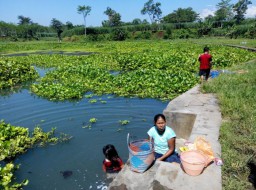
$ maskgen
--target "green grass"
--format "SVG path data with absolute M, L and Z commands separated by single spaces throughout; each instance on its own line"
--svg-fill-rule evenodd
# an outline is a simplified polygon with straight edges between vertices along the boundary
M 219 100 L 223 121 L 220 131 L 220 140 L 222 148 L 222 156 L 224 163 L 222 170 L 223 189 L 250 189 L 251 185 L 248 181 L 249 170 L 246 165 L 248 161 L 252 159 L 255 161 L 256 153 L 256 60 L 250 62 L 241 64 L 230 68 L 230 70 L 235 71 L 243 70 L 245 72 L 241 74 L 222 74 L 218 77 L 202 86 L 202 91 L 209 93 L 216 93 Z
M 199 44 L 204 44 L 209 45 L 207 44 L 212 44 L 219 45 L 217 44 L 226 45 L 230 45 L 243 46 L 247 47 L 256 48 L 256 40 L 254 39 L 247 39 L 241 38 L 233 39 L 222 37 L 211 37 L 213 38 L 206 37 L 208 38 L 191 39 L 190 40 L 191 42 Z

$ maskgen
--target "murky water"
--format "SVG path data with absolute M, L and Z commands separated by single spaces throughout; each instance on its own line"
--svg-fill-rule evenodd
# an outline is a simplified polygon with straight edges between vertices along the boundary
M 28 190 L 61 189 L 59 190 L 88 189 L 105 189 L 110 181 L 106 179 L 106 175 L 102 170 L 102 164 L 103 158 L 102 147 L 107 144 L 110 143 L 115 145 L 124 162 L 128 160 L 128 153 L 126 137 L 128 133 L 136 139 L 147 138 L 146 132 L 152 125 L 153 116 L 157 113 L 162 113 L 163 109 L 167 106 L 167 102 L 163 102 L 152 99 L 124 98 L 107 95 L 99 97 L 94 96 L 93 99 L 97 99 L 97 103 L 91 103 L 85 98 L 77 102 L 52 102 L 38 97 L 29 93 L 28 89 L 23 89 L 18 92 L 7 96 L 0 96 L 0 118 L 13 125 L 27 127 L 32 130 L 36 125 L 40 125 L 45 131 L 49 131 L 53 127 L 57 127 L 56 134 L 62 132 L 74 136 L 69 142 L 55 145 L 50 145 L 44 148 L 35 148 L 18 157 L 15 162 L 21 164 L 19 169 L 16 174 L 18 182 L 24 179 L 29 179 L 29 185 L 24 188 Z M 65 179 L 60 171 L 71 170 L 74 174 Z M 91 129 L 83 127 L 89 124 L 89 120 L 94 117 L 98 121 L 92 125 Z M 119 120 L 129 120 L 129 125 L 121 125 Z M 105 100 L 105 103 L 100 102 Z

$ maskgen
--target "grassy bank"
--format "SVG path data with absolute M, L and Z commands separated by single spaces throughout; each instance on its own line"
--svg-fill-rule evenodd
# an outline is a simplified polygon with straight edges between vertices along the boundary
M 221 37 L 214 37 L 210 38 L 206 38 L 194 39 L 190 39 L 193 43 L 202 44 L 213 44 L 218 45 L 216 44 L 223 45 L 230 45 L 243 46 L 247 47 L 256 48 L 256 40 L 254 39 L 246 39 L 244 38 L 232 39 Z
M 224 163 L 222 170 L 223 189 L 250 189 L 251 185 L 248 181 L 249 169 L 247 166 L 248 161 L 255 161 L 256 157 L 256 83 L 256 60 L 250 62 L 241 64 L 230 68 L 230 70 L 236 72 L 232 74 L 222 74 L 215 79 L 202 86 L 203 92 L 212 93 L 216 93 L 219 100 L 223 121 L 220 132 L 220 140 L 222 148 L 222 156 Z

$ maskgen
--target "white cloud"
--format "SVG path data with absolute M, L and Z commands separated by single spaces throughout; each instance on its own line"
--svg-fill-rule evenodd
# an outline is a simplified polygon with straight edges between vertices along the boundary
M 250 18 L 255 17 L 256 17 L 256 6 L 253 5 L 249 7 L 248 8 L 246 12 L 246 15 L 245 16 Z
M 248 18 L 255 18 L 256 16 L 256 6 L 254 5 L 250 5 L 252 6 L 248 6 L 248 8 L 246 12 L 246 15 L 244 15 Z M 216 10 L 212 9 L 211 9 L 205 8 L 207 9 L 203 9 L 199 15 L 201 19 L 202 17 L 203 19 L 208 16 L 210 15 L 214 16 L 214 14 Z M 206 5 L 209 6 L 211 5 Z
M 203 9 L 201 13 L 199 14 L 200 18 L 204 18 L 210 15 L 212 15 L 213 16 L 215 11 L 213 10 L 207 9 Z

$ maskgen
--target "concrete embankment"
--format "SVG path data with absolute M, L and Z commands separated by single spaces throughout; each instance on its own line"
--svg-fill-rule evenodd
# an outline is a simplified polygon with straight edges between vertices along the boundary
M 202 94 L 199 89 L 199 85 L 198 85 L 171 101 L 163 112 L 167 119 L 167 125 L 172 127 L 175 131 L 177 135 L 176 149 L 184 145 L 184 141 L 187 140 L 194 142 L 195 138 L 202 135 L 211 144 L 215 157 L 221 157 L 221 148 L 218 140 L 219 136 L 219 129 L 222 121 L 217 99 L 213 94 Z M 109 186 L 108 189 L 113 190 L 166 190 L 170 189 L 175 190 L 207 190 L 211 189 L 218 190 L 222 190 L 221 171 L 221 166 L 218 166 L 213 163 L 206 167 L 200 176 L 190 176 L 184 172 L 180 164 L 158 161 L 144 173 L 136 173 L 131 171 L 129 161 L 128 161 L 123 169 L 115 178 Z
M 227 46 L 238 48 L 244 49 L 250 51 L 256 52 L 256 48 L 255 48 L 244 46 L 232 45 L 228 44 Z

